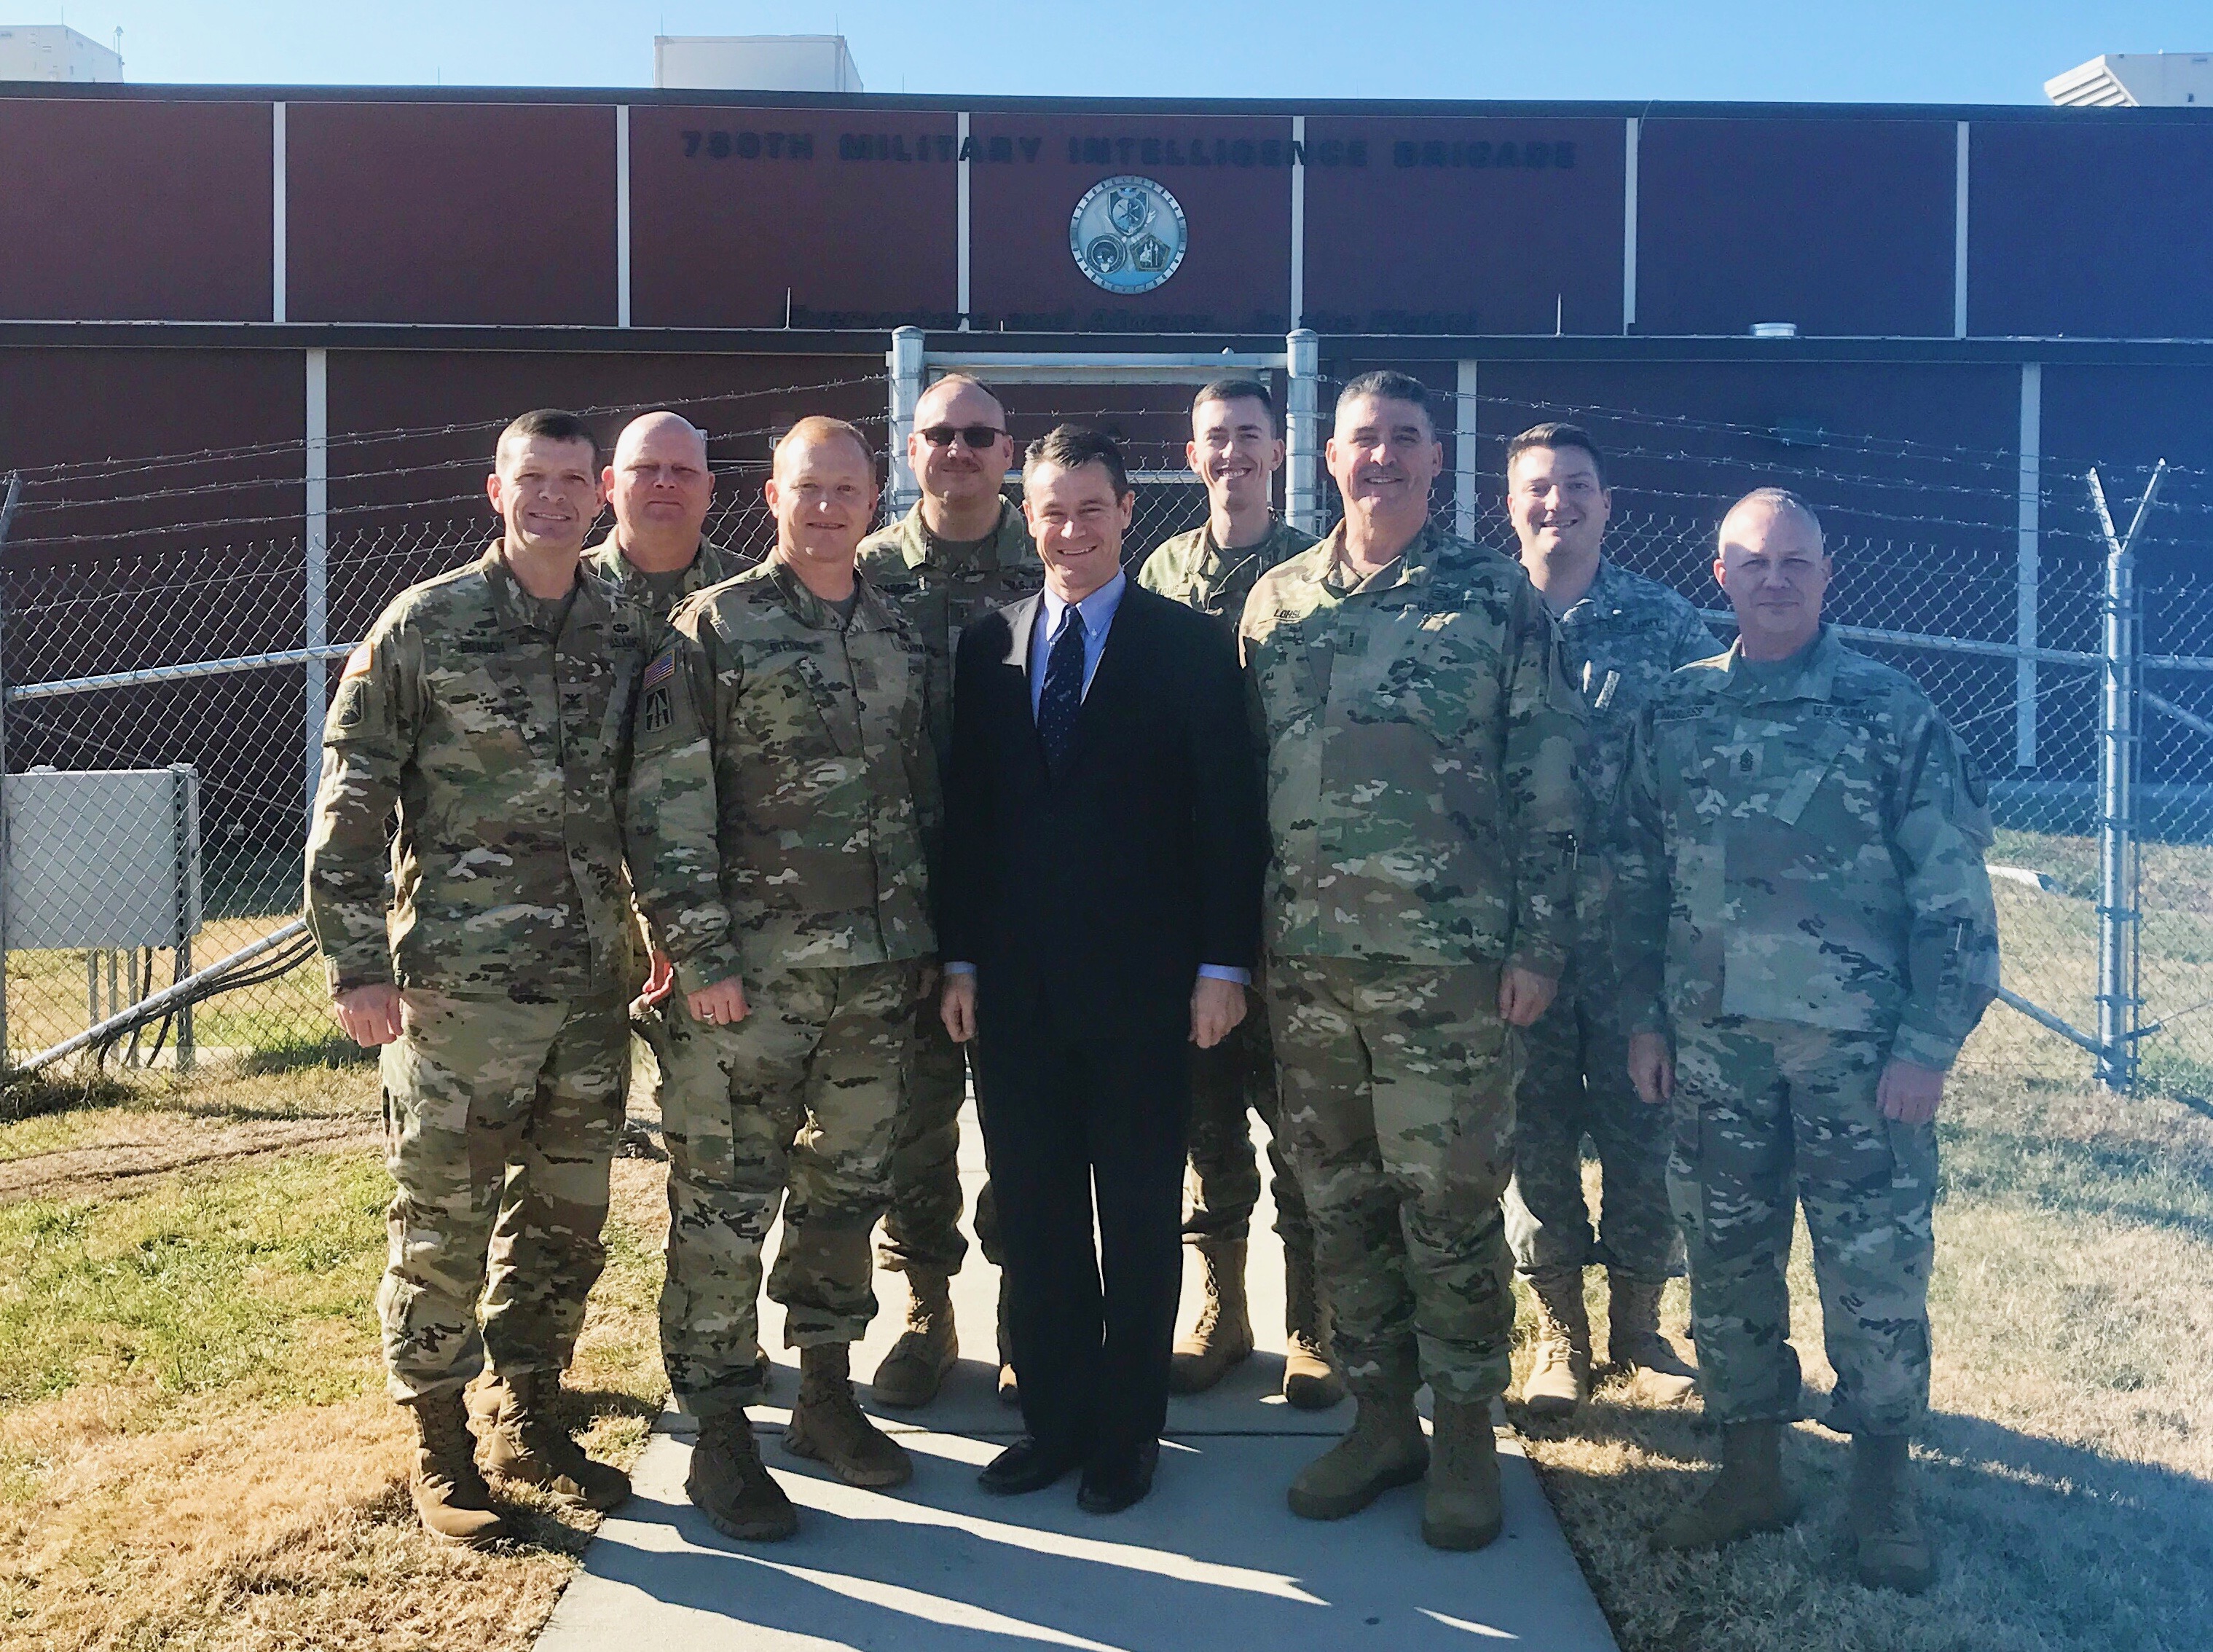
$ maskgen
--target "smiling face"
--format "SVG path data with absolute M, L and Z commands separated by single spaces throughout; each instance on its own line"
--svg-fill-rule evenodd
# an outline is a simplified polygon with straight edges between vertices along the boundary
M 1110 582 L 1120 568 L 1120 546 L 1134 510 L 1134 491 L 1116 495 L 1112 475 L 1103 463 L 1089 462 L 1066 467 L 1046 459 L 1032 463 L 1024 474 L 1024 513 L 1054 594 L 1068 603 L 1078 602 Z
M 715 488 L 703 434 L 681 418 L 664 411 L 637 419 L 624 430 L 605 477 L 613 512 L 625 543 L 641 535 L 696 542 L 711 503 Z
M 1391 397 L 1358 396 L 1338 405 L 1333 433 L 1326 445 L 1326 463 L 1350 515 L 1356 514 L 1381 526 L 1417 526 L 1427 515 L 1430 488 L 1442 467 L 1442 450 L 1424 408 Z
M 1283 463 L 1286 445 L 1277 434 L 1269 408 L 1258 399 L 1247 397 L 1203 402 L 1192 410 L 1193 436 L 1186 448 L 1187 464 L 1206 485 L 1211 507 L 1218 513 L 1235 515 L 1268 506 L 1272 475 Z
M 603 500 L 593 447 L 588 441 L 566 441 L 539 436 L 510 436 L 500 443 L 487 491 L 503 521 L 509 546 L 551 556 L 576 556 Z
M 1754 498 L 1740 503 L 1723 521 L 1714 573 L 1735 612 L 1745 657 L 1759 661 L 1783 659 L 1811 642 L 1818 629 L 1823 597 L 1832 570 L 1818 527 L 1803 511 L 1773 501 Z
M 779 445 L 764 494 L 778 527 L 778 553 L 801 567 L 850 570 L 858 545 L 873 523 L 878 493 L 873 459 L 851 437 L 836 430 L 815 434 L 797 429 Z
M 948 379 L 933 385 L 919 397 L 907 446 L 909 462 L 922 493 L 929 499 L 959 510 L 997 497 L 1015 458 L 1004 411 L 984 387 L 966 379 Z M 988 436 L 983 445 L 972 445 L 970 436 Z
M 1589 452 L 1576 446 L 1527 448 L 1516 454 L 1509 466 L 1508 478 L 1509 513 L 1525 562 L 1564 557 L 1571 561 L 1596 557 L 1611 514 L 1611 496 Z

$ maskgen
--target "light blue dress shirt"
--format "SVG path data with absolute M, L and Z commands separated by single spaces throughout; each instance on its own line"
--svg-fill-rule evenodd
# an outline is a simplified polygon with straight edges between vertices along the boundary
M 1126 574 L 1119 573 L 1073 606 L 1082 615 L 1085 627 L 1084 692 L 1087 696 L 1103 653 L 1113 620 L 1128 587 Z M 1048 588 L 1041 593 L 1028 654 L 1028 674 L 1033 720 L 1039 708 L 1052 641 L 1058 636 L 1070 605 Z M 1226 966 L 1202 963 L 1198 971 L 1199 978 L 1228 980 L 1249 986 L 1251 972 Z M 946 974 L 973 973 L 976 967 L 972 962 L 950 961 L 943 965 Z

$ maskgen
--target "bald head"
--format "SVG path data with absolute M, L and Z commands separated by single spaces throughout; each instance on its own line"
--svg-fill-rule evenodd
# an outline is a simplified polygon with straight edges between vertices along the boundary
M 688 454 L 704 472 L 708 466 L 706 433 L 680 415 L 664 409 L 641 415 L 629 423 L 619 434 L 613 459 L 617 466 L 642 453 L 656 455 L 674 452 Z
M 707 456 L 705 433 L 674 411 L 658 411 L 635 418 L 622 431 L 603 478 L 616 520 L 615 539 L 625 558 L 643 572 L 673 573 L 688 566 L 696 556 L 716 485 Z
M 1780 660 L 1793 655 L 1813 641 L 1819 630 L 1822 602 L 1832 569 L 1817 515 L 1804 501 L 1785 489 L 1762 488 L 1741 498 L 1722 520 L 1714 572 L 1736 615 L 1744 657 L 1757 661 Z
M 979 539 L 992 531 L 1001 515 L 1000 490 L 1015 460 L 1006 411 L 999 399 L 978 381 L 965 375 L 950 375 L 930 384 L 918 400 L 912 429 L 907 439 L 907 458 L 922 494 L 921 508 L 926 526 L 944 539 L 960 540 Z

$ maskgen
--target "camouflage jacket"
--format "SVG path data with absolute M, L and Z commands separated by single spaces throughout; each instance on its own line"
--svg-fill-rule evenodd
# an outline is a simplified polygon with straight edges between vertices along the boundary
M 1267 535 L 1259 544 L 1226 553 L 1216 548 L 1208 525 L 1169 538 L 1149 555 L 1137 576 L 1138 584 L 1204 614 L 1221 619 L 1234 635 L 1253 587 L 1262 575 L 1315 543 L 1313 537 L 1278 518 L 1272 518 Z
M 1449 536 L 1432 522 L 1376 580 L 1347 591 L 1334 576 L 1341 530 L 1260 577 L 1240 626 L 1244 656 L 1266 756 L 1270 826 L 1274 850 L 1268 938 L 1275 954 L 1427 963 L 1503 960 L 1558 978 L 1573 936 L 1572 871 L 1582 808 L 1575 768 L 1584 713 L 1561 664 L 1558 631 L 1518 563 Z
M 673 595 L 663 600 L 655 594 L 646 576 L 622 556 L 613 533 L 585 551 L 585 563 L 613 588 L 618 597 L 645 610 L 664 624 L 676 604 L 686 597 L 737 576 L 759 563 L 759 557 L 729 550 L 703 537 L 692 563 L 684 570 Z
M 306 905 L 334 993 L 374 983 L 540 999 L 631 990 L 642 977 L 631 930 L 620 831 L 625 749 L 632 694 L 645 647 L 643 617 L 586 570 L 564 607 L 533 599 L 518 583 L 496 545 L 474 564 L 404 591 L 348 659 L 325 723 L 323 765 L 306 857 Z M 397 887 L 388 899 L 384 880 L 388 863 Z
M 871 584 L 909 620 L 930 654 L 936 697 L 930 709 L 930 729 L 941 764 L 949 758 L 954 654 L 962 629 L 978 619 L 1043 588 L 1044 570 L 1019 507 L 1003 503 L 995 533 L 961 562 L 952 562 L 942 542 L 929 533 L 918 503 L 899 522 L 872 533 L 859 547 L 858 565 Z
M 1587 837 L 1600 839 L 1611 823 L 1613 803 L 1637 716 L 1676 668 L 1714 656 L 1723 650 L 1692 604 L 1672 588 L 1628 571 L 1602 558 L 1592 583 L 1583 596 L 1558 617 L 1565 666 L 1582 694 L 1589 716 L 1581 771 L 1590 806 Z
M 1616 850 L 1616 927 L 1630 1025 L 1639 1031 L 1735 1015 L 1849 1031 L 1895 1033 L 1894 1055 L 1931 1068 L 1948 1069 L 1992 997 L 1998 981 L 1998 936 L 1984 854 L 1992 837 L 1984 782 L 1954 734 L 1909 676 L 1846 648 L 1826 625 L 1800 655 L 1767 666 L 1742 661 L 1740 649 L 1673 674 L 1639 721 L 1624 781 Z
M 671 633 L 642 674 L 627 835 L 640 901 L 687 993 L 732 977 L 754 978 L 783 967 L 862 965 L 926 956 L 935 949 L 927 904 L 924 846 L 938 826 L 937 770 L 924 730 L 932 661 L 912 628 L 863 579 L 850 625 L 774 557 L 752 571 L 687 600 L 672 615 Z

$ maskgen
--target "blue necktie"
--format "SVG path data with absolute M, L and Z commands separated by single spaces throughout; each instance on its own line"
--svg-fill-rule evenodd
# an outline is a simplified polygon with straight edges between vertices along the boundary
M 1072 604 L 1064 608 L 1064 621 L 1050 650 L 1036 719 L 1049 771 L 1058 773 L 1072 742 L 1082 698 L 1085 668 L 1085 626 L 1080 610 Z

